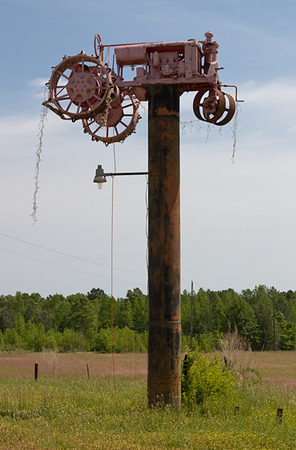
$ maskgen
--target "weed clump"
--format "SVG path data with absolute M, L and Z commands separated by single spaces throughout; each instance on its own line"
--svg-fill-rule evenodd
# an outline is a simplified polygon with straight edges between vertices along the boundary
M 226 367 L 221 358 L 217 356 L 210 360 L 209 360 L 203 355 L 197 352 L 189 353 L 185 357 L 182 368 L 182 398 L 185 404 L 189 405 L 196 404 L 201 405 L 211 398 L 211 400 L 217 401 L 232 397 L 235 393 L 237 382 L 235 375 L 231 369 Z
M 239 379 L 242 386 L 244 386 L 250 382 L 261 381 L 261 376 L 258 370 L 253 367 L 253 356 L 251 346 L 245 337 L 239 334 L 236 324 L 234 324 L 234 331 L 230 330 L 224 334 L 220 342 L 220 344 L 224 357 L 225 366 L 231 368 Z

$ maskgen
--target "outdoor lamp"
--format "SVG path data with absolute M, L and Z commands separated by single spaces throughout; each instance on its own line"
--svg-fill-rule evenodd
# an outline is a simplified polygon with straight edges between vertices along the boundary
M 97 167 L 95 175 L 93 182 L 96 183 L 98 183 L 98 188 L 101 189 L 102 187 L 102 183 L 105 183 L 107 181 L 104 172 L 104 170 L 101 165 L 98 165 L 98 169 Z

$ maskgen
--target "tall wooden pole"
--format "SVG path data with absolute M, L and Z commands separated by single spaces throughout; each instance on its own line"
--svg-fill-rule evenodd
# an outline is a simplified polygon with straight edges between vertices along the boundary
M 181 407 L 181 312 L 180 289 L 180 204 L 179 115 L 179 95 L 175 86 L 171 85 L 151 85 L 146 87 L 149 95 L 148 142 L 149 150 L 149 185 L 148 189 L 149 197 L 149 263 L 148 276 L 149 298 L 149 334 L 148 357 L 148 401 L 150 405 L 160 402 L 171 404 L 177 409 Z

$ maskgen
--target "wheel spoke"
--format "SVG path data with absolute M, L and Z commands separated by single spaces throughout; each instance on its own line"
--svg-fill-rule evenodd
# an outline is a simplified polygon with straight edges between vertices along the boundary
M 126 125 L 121 119 L 120 122 L 126 129 L 128 126 L 129 125 Z
M 73 103 L 72 100 L 71 100 L 68 105 L 65 111 L 66 112 L 68 112 L 69 111 L 70 107 L 72 104 Z
M 102 97 L 101 99 L 97 94 L 95 94 L 91 97 L 97 99 L 98 101 L 102 101 Z
M 60 96 L 56 96 L 56 100 L 61 101 L 66 100 L 70 100 L 69 94 L 67 94 L 69 93 L 65 94 L 59 97 Z
M 129 103 L 131 104 L 128 104 L 124 106 L 122 106 L 123 109 L 133 106 L 133 103 Z
M 61 76 L 62 76 L 68 80 L 69 80 L 70 77 L 66 76 L 63 72 L 61 72 L 58 70 L 56 70 L 57 73 Z
M 96 134 L 102 127 L 102 125 L 99 126 L 99 127 L 94 130 L 93 134 Z
M 60 91 L 56 94 L 59 95 L 60 95 L 62 91 L 66 88 L 67 85 L 63 85 L 65 86 L 57 86 L 56 89 L 56 93 L 58 89 Z

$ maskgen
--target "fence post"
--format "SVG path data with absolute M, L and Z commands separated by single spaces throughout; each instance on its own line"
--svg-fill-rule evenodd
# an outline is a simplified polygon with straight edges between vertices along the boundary
M 35 363 L 35 380 L 38 380 L 38 363 Z
M 283 410 L 282 408 L 278 408 L 277 411 L 277 419 L 278 423 L 282 423 Z

